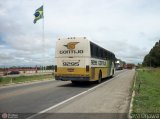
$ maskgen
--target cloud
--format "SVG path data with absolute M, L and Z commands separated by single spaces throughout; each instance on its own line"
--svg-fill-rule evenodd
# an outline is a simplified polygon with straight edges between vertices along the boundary
M 90 40 L 115 53 L 117 58 L 119 58 L 127 62 L 138 63 L 143 61 L 143 58 L 149 51 L 160 37 L 160 18 L 159 13 L 160 1 L 156 0 L 155 1 L 141 0 L 88 0 L 60 0 L 56 1 L 46 0 L 44 2 L 44 21 L 45 41 L 42 40 L 42 20 L 40 20 L 35 24 L 33 24 L 34 14 L 35 10 L 42 5 L 42 1 L 40 0 L 35 1 L 31 0 L 6 0 L 0 3 L 0 50 L 0 60 L 1 58 L 0 66 L 11 65 L 43 65 L 45 60 L 45 64 L 50 65 L 54 64 L 55 41 L 60 37 L 83 36 L 87 36 Z

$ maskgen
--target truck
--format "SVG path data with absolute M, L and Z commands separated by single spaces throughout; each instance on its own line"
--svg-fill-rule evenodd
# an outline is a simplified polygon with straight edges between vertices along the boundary
M 123 70 L 124 66 L 125 63 L 121 60 L 119 59 L 117 59 L 115 63 L 116 69 L 117 70 Z

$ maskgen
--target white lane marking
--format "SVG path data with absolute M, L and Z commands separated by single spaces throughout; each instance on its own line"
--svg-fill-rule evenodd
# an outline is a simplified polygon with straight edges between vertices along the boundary
M 94 88 L 91 88 L 74 96 L 68 99 L 61 102 L 50 107 L 39 112 L 38 113 L 31 116 L 25 119 L 31 119 L 37 116 L 46 112 L 59 106 L 75 98 L 84 94 L 97 88 L 109 82 L 118 77 L 124 73 L 127 71 L 123 72 L 120 74 L 119 74 L 116 76 L 107 81 L 105 81 L 105 82 L 93 87 Z

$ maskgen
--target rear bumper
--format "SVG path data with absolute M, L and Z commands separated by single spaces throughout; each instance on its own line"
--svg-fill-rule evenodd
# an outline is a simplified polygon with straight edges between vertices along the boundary
M 90 78 L 88 77 L 67 77 L 59 76 L 55 76 L 55 80 L 70 81 L 68 80 L 75 81 L 89 81 Z

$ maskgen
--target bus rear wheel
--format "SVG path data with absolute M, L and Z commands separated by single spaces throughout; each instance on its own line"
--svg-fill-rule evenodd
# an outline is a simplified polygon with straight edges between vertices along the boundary
M 97 84 L 100 84 L 102 81 L 102 74 L 100 70 L 98 80 L 97 79 Z

